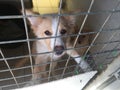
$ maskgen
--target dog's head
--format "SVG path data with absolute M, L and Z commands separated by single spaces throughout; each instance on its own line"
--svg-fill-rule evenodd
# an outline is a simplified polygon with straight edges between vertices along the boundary
M 34 33 L 38 38 L 49 37 L 54 37 L 52 38 L 40 40 L 42 41 L 46 44 L 47 48 L 49 51 L 53 51 L 53 50 L 55 51 L 55 55 L 58 56 L 64 55 L 63 54 L 66 47 L 66 43 L 68 39 L 68 37 L 59 37 L 60 36 L 71 34 L 72 34 L 74 28 L 75 22 L 75 16 L 61 16 L 58 21 L 58 16 L 54 17 L 56 16 L 51 16 L 47 17 L 49 16 L 44 17 L 38 16 L 40 17 L 28 17 L 28 19 L 31 25 L 31 27 Z M 35 13 L 29 10 L 26 10 L 26 14 L 29 15 L 35 15 Z M 56 35 L 58 36 L 57 38 Z M 56 38 L 55 40 L 55 36 Z

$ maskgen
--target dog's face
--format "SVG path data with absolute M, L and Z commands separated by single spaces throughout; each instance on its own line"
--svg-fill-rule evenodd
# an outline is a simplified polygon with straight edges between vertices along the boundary
M 32 28 L 35 35 L 39 38 L 49 37 L 53 37 L 54 38 L 45 39 L 41 40 L 46 44 L 48 51 L 55 51 L 55 56 L 59 56 L 58 57 L 64 54 L 64 49 L 65 51 L 67 41 L 69 37 L 58 37 L 61 36 L 71 34 L 72 34 L 74 28 L 75 22 L 75 17 L 71 16 L 69 16 L 63 17 L 65 16 L 60 17 L 59 22 L 58 21 L 58 17 L 54 17 L 50 16 L 52 17 L 48 16 L 50 17 L 28 17 L 29 22 L 30 20 L 31 28 Z M 34 15 L 34 13 L 30 11 L 26 11 L 26 14 L 29 15 Z M 56 38 L 54 37 L 59 36 Z

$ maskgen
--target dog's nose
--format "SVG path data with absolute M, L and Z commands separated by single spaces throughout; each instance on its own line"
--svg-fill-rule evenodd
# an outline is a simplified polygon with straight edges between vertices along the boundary
M 61 55 L 64 51 L 64 47 L 62 46 L 55 46 L 54 50 L 57 55 Z

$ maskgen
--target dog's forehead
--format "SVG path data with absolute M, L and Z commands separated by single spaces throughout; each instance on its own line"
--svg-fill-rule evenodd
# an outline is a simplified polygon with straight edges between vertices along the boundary
M 59 18 L 54 16 L 52 17 L 47 17 L 45 22 L 51 23 L 50 24 L 50 25 L 55 27 L 56 28 L 58 27 L 56 26 L 61 26 L 61 20 L 57 19 Z
M 48 22 L 52 25 L 58 26 L 56 25 L 60 26 L 65 24 L 64 23 L 62 19 L 61 18 L 57 19 L 59 18 L 55 16 L 50 16 L 52 17 L 46 17 L 45 20 L 46 20 L 45 23 L 47 21 Z
M 52 23 L 51 25 L 51 19 L 49 18 L 44 18 L 43 17 L 42 22 L 39 23 L 39 25 L 38 29 L 43 31 L 46 30 L 50 30 L 51 28 Z
M 42 21 L 43 22 L 39 24 L 39 28 L 37 28 L 43 32 L 46 30 L 48 30 L 54 34 L 55 34 L 57 29 L 60 30 L 62 29 L 60 28 L 64 28 L 64 26 L 61 22 L 61 20 L 58 20 L 58 17 L 54 17 L 50 16 L 52 17 L 44 17 Z
M 56 32 L 58 27 L 58 19 L 55 17 L 53 17 L 52 20 L 52 26 L 53 36 Z

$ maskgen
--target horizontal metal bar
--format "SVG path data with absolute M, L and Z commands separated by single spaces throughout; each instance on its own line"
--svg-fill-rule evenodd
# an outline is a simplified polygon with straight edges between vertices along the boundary
M 71 34 L 58 36 L 52 37 L 47 37 L 37 38 L 27 39 L 29 40 L 25 39 L 21 40 L 16 40 L 4 41 L 0 41 L 0 44 L 7 44 L 18 43 L 25 42 L 29 41 L 30 42 L 38 40 L 49 39 L 63 37 L 72 37 L 80 35 L 87 35 L 96 34 L 100 31 L 97 30 L 93 32 L 87 32 L 79 34 Z M 107 32 L 106 33 L 108 32 L 117 31 L 119 31 L 120 29 L 120 27 L 112 29 L 106 29 L 102 30 L 102 32 L 101 33 Z
M 2 57 L 4 62 L 5 62 L 6 65 L 13 78 L 13 79 L 19 89 L 19 86 L 14 74 L 10 67 L 10 66 L 5 57 L 0 47 L 0 53 Z
M 111 49 L 113 50 L 109 50 L 98 52 L 96 52 L 89 55 L 95 56 L 93 55 L 96 55 L 106 53 L 112 52 L 115 51 L 120 51 L 120 49 Z
M 27 68 L 30 68 L 30 66 L 24 66 L 24 67 L 20 67 L 20 68 L 14 68 L 14 69 L 11 69 L 13 71 L 13 70 L 19 70 L 19 69 L 27 69 Z M 38 65 L 34 65 L 35 68 L 36 66 L 41 66 L 46 64 L 50 64 L 50 62 L 47 63 L 44 63 L 44 64 L 38 64 Z M 62 61 L 65 61 L 66 59 L 63 60 L 60 60 L 60 61 L 54 61 L 54 62 L 62 62 Z M 7 70 L 2 70 L 0 72 L 10 71 L 8 69 Z M 58 70 L 65 68 L 63 67 L 63 68 L 55 69 L 55 71 Z M 72 67 L 77 65 L 71 65 L 71 66 L 68 66 L 68 69 L 69 67 Z M 79 58 L 79 57 L 75 57 L 75 58 Z M 113 58 L 116 58 L 116 57 L 113 57 Z M 45 72 L 42 72 L 42 73 L 45 73 Z M 105 64 L 105 65 L 107 65 Z M 93 56 L 94 57 L 94 56 Z M 103 65 L 103 64 L 102 64 Z M 98 66 L 99 67 L 99 66 Z M 46 71 L 47 72 L 47 71 Z
M 102 14 L 116 13 L 119 13 L 120 11 L 120 10 L 108 10 L 104 11 L 106 10 L 101 10 L 101 11 L 87 12 L 71 13 L 66 14 L 68 13 L 57 14 L 46 14 L 42 15 L 44 14 L 38 15 L 14 15 L 4 16 L 0 16 L 0 19 L 18 19 L 25 18 L 33 16 L 33 17 L 46 16 L 68 16 L 73 15 L 77 16 L 80 15 L 84 15 L 88 14 L 89 15 Z
M 25 66 L 17 68 L 10 69 L 12 70 L 12 71 L 24 69 L 29 69 L 31 66 L 29 65 L 30 66 Z M 34 65 L 33 66 L 36 67 L 42 66 L 48 64 L 52 63 L 50 62 L 48 62 L 46 63 Z M 6 72 L 10 70 L 6 69 L 4 70 L 0 70 L 0 73 Z M 55 62 L 62 62 L 67 60 L 65 59 L 57 61 L 52 61 Z M 74 58 L 78 58 L 80 57 L 76 57 Z
M 26 77 L 26 76 L 30 76 L 30 75 L 24 75 L 23 77 L 25 76 Z M 20 77 L 16 77 L 16 78 L 20 78 Z M 9 79 L 12 79 L 12 78 L 9 78 Z M 76 65 L 74 65 L 75 67 Z M 72 67 L 71 65 L 70 67 Z M 64 69 L 64 68 L 61 68 Z M 22 75 L 21 78 L 22 78 Z M 32 74 L 31 75 L 32 75 Z
M 39 74 L 48 73 L 49 71 L 50 70 L 46 71 L 43 71 L 35 73 L 22 75 L 14 77 L 17 79 L 28 77 L 32 76 L 34 74 Z M 12 77 L 8 78 L 0 79 L 0 83 L 2 81 L 11 80 L 14 78 Z M 66 67 L 63 67 L 61 68 L 52 70 L 55 71 L 57 71 L 62 70 Z M 71 68 L 76 66 L 77 65 L 72 65 L 65 68 Z
M 120 40 L 116 40 L 116 41 L 102 42 L 95 43 L 92 45 L 91 45 L 91 47 L 104 44 L 116 43 L 120 42 Z M 5 58 L 8 60 L 15 59 L 26 58 L 30 56 L 28 55 L 23 55 L 21 56 L 9 57 Z M 90 46 L 90 45 L 86 45 L 82 46 L 73 48 L 71 48 L 64 50 L 64 51 L 76 49 L 85 48 Z M 45 54 L 54 53 L 54 51 L 49 51 L 51 52 L 45 52 L 41 53 L 31 54 L 31 56 L 36 56 L 41 54 Z M 2 57 L 0 60 L 1 61 L 3 61 Z
M 8 85 L 0 86 L 0 88 L 6 88 L 7 87 L 16 86 L 16 84 L 12 84 Z M 27 82 L 18 83 L 19 86 L 23 84 L 24 84 L 24 85 L 29 83 L 31 81 L 25 81 Z M 65 73 L 65 75 L 72 74 L 74 72 L 67 72 L 69 73 Z M 62 74 L 60 74 L 58 75 L 56 75 L 49 78 L 51 78 L 56 77 L 60 75 Z M 46 78 L 42 79 L 42 80 L 46 80 L 48 78 Z M 40 80 L 41 80 L 41 79 L 42 78 L 38 79 L 35 81 Z

